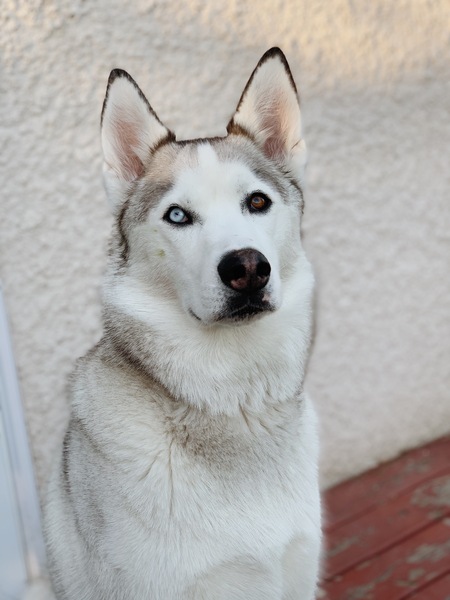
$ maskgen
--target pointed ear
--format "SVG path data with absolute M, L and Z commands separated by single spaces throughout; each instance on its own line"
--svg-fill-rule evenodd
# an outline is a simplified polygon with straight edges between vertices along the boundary
M 161 122 L 138 86 L 128 73 L 119 69 L 114 69 L 110 75 L 102 111 L 101 126 L 101 132 L 104 160 L 104 178 L 107 194 L 113 206 L 123 200 L 123 193 L 127 188 L 129 183 L 140 177 L 144 174 L 146 160 L 152 151 L 164 138 L 175 139 L 174 134 L 167 129 Z
M 303 172 L 306 161 L 306 145 L 302 138 L 301 115 L 296 87 L 287 61 L 282 51 L 278 48 L 272 48 L 265 53 L 254 70 L 246 86 L 239 102 L 235 113 L 226 130 L 230 133 L 242 130 L 252 137 L 267 157 L 273 160 L 286 169 L 295 177 L 302 177 Z

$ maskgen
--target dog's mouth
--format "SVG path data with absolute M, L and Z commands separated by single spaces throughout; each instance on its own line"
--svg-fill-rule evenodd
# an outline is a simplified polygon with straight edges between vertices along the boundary
M 248 295 L 238 294 L 229 298 L 223 308 L 207 319 L 202 318 L 189 307 L 188 313 L 196 320 L 206 325 L 213 325 L 214 323 L 235 324 L 248 322 L 259 318 L 268 313 L 274 312 L 277 307 L 269 300 L 270 296 L 265 292 L 260 291 L 254 294 Z
M 257 293 L 259 294 L 248 295 L 230 299 L 225 310 L 220 313 L 217 320 L 222 321 L 234 322 L 247 321 L 256 317 L 260 316 L 265 313 L 274 311 L 274 306 L 266 299 L 262 293 Z

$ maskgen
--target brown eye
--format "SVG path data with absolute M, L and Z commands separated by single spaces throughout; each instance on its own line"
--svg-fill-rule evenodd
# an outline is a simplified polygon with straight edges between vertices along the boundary
M 264 212 L 268 210 L 271 204 L 271 200 L 263 194 L 258 192 L 251 195 L 247 200 L 247 205 L 250 212 Z
M 251 205 L 254 209 L 258 210 L 262 209 L 265 205 L 266 201 L 263 197 L 259 196 L 256 196 L 251 199 Z

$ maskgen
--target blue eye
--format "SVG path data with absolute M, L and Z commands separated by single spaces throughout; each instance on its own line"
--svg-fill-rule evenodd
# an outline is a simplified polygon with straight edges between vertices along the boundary
M 171 206 L 168 210 L 164 216 L 164 219 L 170 223 L 177 225 L 186 225 L 192 223 L 192 219 L 191 215 L 178 206 Z
M 184 222 L 188 219 L 187 218 L 183 210 L 179 208 L 172 208 L 168 216 L 171 221 L 175 223 L 180 223 Z

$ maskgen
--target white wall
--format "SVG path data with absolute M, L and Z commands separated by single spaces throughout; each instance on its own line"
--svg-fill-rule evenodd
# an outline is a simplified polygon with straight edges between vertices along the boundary
M 0 16 L 0 137 L 1 205 L 0 238 L 1 275 L 10 314 L 19 373 L 39 483 L 44 483 L 68 414 L 65 395 L 66 379 L 75 358 L 86 351 L 99 336 L 99 288 L 110 222 L 100 178 L 99 116 L 109 70 L 118 66 L 128 70 L 139 83 L 162 119 L 182 137 L 222 134 L 247 79 L 261 54 L 271 45 L 280 45 L 286 52 L 301 93 L 310 158 L 305 225 L 306 243 L 318 276 L 317 335 L 307 384 L 320 412 L 323 432 L 323 483 L 328 485 L 365 469 L 404 450 L 450 431 L 450 230 L 448 142 L 449 128 L 448 0 L 378 0 L 355 2 L 348 0 L 264 0 L 217 2 L 163 0 L 124 2 L 101 0 L 45 2 L 3 0 Z

